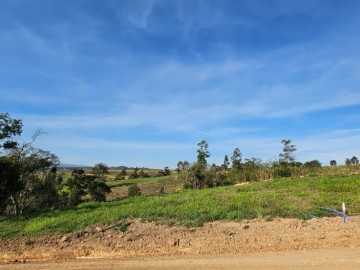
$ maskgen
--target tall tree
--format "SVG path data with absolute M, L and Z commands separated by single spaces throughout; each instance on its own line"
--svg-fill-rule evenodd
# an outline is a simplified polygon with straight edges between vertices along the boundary
M 239 148 L 235 148 L 233 152 L 233 154 L 231 158 L 232 164 L 232 169 L 233 171 L 237 171 L 241 169 L 241 163 L 242 159 L 241 161 L 242 156 L 241 152 Z
M 280 160 L 280 162 L 289 163 L 293 163 L 295 160 L 294 152 L 297 150 L 295 146 L 296 145 L 291 144 L 291 140 L 289 139 L 284 139 L 280 142 L 283 144 L 283 152 L 279 154 Z
M 197 151 L 197 162 L 198 164 L 206 167 L 207 165 L 207 158 L 211 157 L 210 156 L 210 154 L 208 150 L 208 143 L 204 140 L 202 140 L 202 141 L 198 143 L 198 147 L 199 147 Z
M 17 119 L 12 119 L 9 115 L 8 113 L 1 113 L 0 115 L 0 150 L 2 149 L 1 148 L 8 149 L 12 148 L 16 146 L 16 142 L 13 138 L 22 134 L 22 121 Z
M 229 159 L 230 158 L 226 155 L 225 154 L 223 164 L 222 163 L 221 167 L 223 170 L 228 170 L 230 164 Z

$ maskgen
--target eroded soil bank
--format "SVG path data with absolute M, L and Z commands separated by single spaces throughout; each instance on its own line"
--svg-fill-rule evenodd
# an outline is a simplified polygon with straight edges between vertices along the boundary
M 201 264 L 202 259 L 212 263 L 220 267 L 222 260 L 226 258 L 226 263 L 243 264 L 249 258 L 265 258 L 265 262 L 272 259 L 271 255 L 285 257 L 280 254 L 293 254 L 295 262 L 298 255 L 307 252 L 307 257 L 312 258 L 311 254 L 318 252 L 323 257 L 323 261 L 335 260 L 338 255 L 331 256 L 332 252 L 341 250 L 343 259 L 339 257 L 345 264 L 347 254 L 352 254 L 354 265 L 360 268 L 357 263 L 360 262 L 360 217 L 354 217 L 343 225 L 340 217 L 313 219 L 304 221 L 292 219 L 276 219 L 272 221 L 258 220 L 235 222 L 212 222 L 198 228 L 173 227 L 135 220 L 123 221 L 130 224 L 124 233 L 117 227 L 102 231 L 103 227 L 91 227 L 84 230 L 64 235 L 57 234 L 48 236 L 36 237 L 25 237 L 8 240 L 0 240 L 0 268 L 17 269 L 25 269 L 31 263 L 31 269 L 46 269 L 40 267 L 49 263 L 47 269 L 55 269 L 57 264 L 61 262 L 62 269 L 89 269 L 87 264 L 96 263 L 91 269 L 115 269 L 110 265 L 122 262 L 122 267 L 117 269 L 159 269 L 166 261 L 171 262 L 178 260 L 178 265 L 183 265 L 183 269 L 193 269 L 185 267 L 188 260 L 195 260 L 191 265 Z M 109 268 L 100 267 L 105 261 L 110 263 Z M 131 268 L 134 262 L 138 262 L 140 268 Z M 316 255 L 313 261 L 307 261 L 316 265 Z M 141 268 L 141 262 L 149 262 Z M 160 262 L 152 268 L 153 262 Z M 205 269 L 223 269 L 209 267 Z M 126 262 L 132 262 L 126 266 Z M 66 264 L 70 268 L 64 268 Z M 197 269 L 204 269 L 199 266 Z M 251 266 L 251 261 L 247 262 Z

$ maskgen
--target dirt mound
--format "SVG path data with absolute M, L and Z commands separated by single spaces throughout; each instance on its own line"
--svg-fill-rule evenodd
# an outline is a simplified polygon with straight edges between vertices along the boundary
M 33 238 L 24 237 L 8 240 L 0 240 L 0 261 L 3 263 L 56 260 L 72 260 L 82 258 L 122 258 L 131 259 L 174 256 L 179 257 L 241 254 L 274 251 L 329 249 L 347 247 L 360 248 L 360 217 L 354 217 L 344 225 L 340 217 L 332 218 L 313 219 L 304 221 L 293 219 L 278 219 L 271 221 L 259 220 L 247 220 L 239 222 L 212 222 L 198 228 L 172 227 L 157 224 L 153 222 L 142 222 L 138 220 L 126 220 L 114 227 L 90 227 L 84 230 L 64 235 L 57 234 Z

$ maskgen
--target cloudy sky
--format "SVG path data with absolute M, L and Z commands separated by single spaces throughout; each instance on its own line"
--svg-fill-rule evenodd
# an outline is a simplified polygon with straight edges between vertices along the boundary
M 111 165 L 144 166 L 158 168 L 166 166 L 174 168 L 179 160 L 195 161 L 198 142 L 204 139 L 209 143 L 210 162 L 221 163 L 225 154 L 231 156 L 234 147 L 239 147 L 244 157 L 258 157 L 265 161 L 277 159 L 282 149 L 281 139 L 290 139 L 297 147 L 296 158 L 301 161 L 318 159 L 326 166 L 332 158 L 343 164 L 345 158 L 360 154 L 360 1 L 306 0 L 302 1 L 280 0 L 124 0 L 120 1 L 74 0 L 2 0 L 0 4 L 0 112 L 7 112 L 14 118 L 21 118 L 24 123 L 24 140 L 38 127 L 47 132 L 36 144 L 58 155 L 63 163 L 90 165 L 101 162 Z

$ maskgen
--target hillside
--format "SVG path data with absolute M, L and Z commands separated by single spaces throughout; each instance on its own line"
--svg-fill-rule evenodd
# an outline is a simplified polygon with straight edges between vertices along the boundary
M 360 175 L 353 175 L 316 175 L 300 178 L 285 178 L 262 182 L 256 182 L 241 186 L 231 186 L 200 190 L 183 190 L 163 195 L 129 198 L 118 201 L 101 203 L 93 202 L 85 203 L 73 208 L 58 210 L 51 210 L 15 217 L 8 216 L 0 218 L 0 237 L 4 238 L 20 236 L 31 236 L 58 232 L 65 233 L 83 229 L 93 224 L 106 225 L 131 217 L 171 225 L 176 224 L 188 226 L 199 226 L 207 222 L 219 220 L 230 220 L 235 221 L 264 217 L 268 220 L 278 217 L 308 219 L 310 213 L 320 216 L 326 216 L 330 214 L 319 209 L 323 206 L 340 209 L 342 201 L 346 203 L 349 215 L 360 215 Z M 154 179 L 146 179 L 149 185 Z

